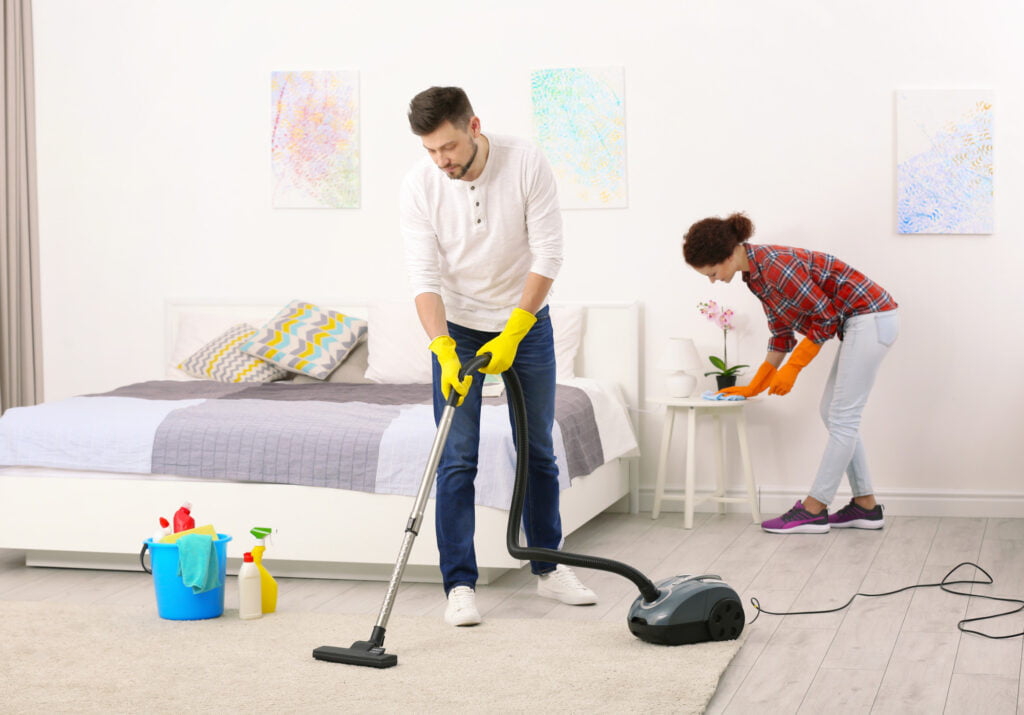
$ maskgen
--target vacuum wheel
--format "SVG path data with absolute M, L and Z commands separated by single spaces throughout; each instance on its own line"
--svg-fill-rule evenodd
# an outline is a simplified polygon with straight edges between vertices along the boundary
M 741 604 L 736 599 L 721 599 L 713 606 L 708 616 L 708 628 L 711 640 L 716 641 L 732 640 L 738 638 L 743 629 L 745 617 Z

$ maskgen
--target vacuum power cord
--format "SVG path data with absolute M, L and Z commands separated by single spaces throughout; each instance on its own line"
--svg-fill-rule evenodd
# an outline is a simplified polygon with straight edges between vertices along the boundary
M 966 624 L 1012 615 L 1024 611 L 1024 600 L 964 592 L 951 589 L 951 585 L 991 585 L 995 582 L 987 571 L 973 562 L 962 562 L 949 571 L 939 583 L 916 584 L 907 586 L 891 591 L 880 593 L 856 593 L 844 604 L 833 609 L 805 611 L 775 612 L 763 609 L 757 597 L 751 597 L 750 601 L 756 612 L 750 623 L 755 622 L 761 613 L 778 616 L 795 615 L 816 615 L 837 612 L 847 608 L 857 596 L 870 597 L 878 597 L 887 596 L 918 588 L 937 587 L 948 593 L 974 598 L 1017 604 L 1016 608 L 1005 612 L 984 616 L 960 619 L 956 627 L 962 632 L 969 633 L 992 639 L 1006 639 L 1024 636 L 1024 631 L 1005 635 L 992 635 L 967 627 Z M 965 566 L 972 566 L 983 574 L 988 580 L 948 580 L 957 570 Z

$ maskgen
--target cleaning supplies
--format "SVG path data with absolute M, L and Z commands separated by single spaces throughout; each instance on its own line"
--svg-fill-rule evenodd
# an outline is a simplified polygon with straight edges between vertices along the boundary
M 251 619 L 260 618 L 263 613 L 261 605 L 261 584 L 260 575 L 251 552 L 246 552 L 243 557 L 243 562 L 238 573 L 239 613 L 240 619 Z
M 278 584 L 263 564 L 263 556 L 266 548 L 265 542 L 272 532 L 272 528 L 262 527 L 254 527 L 250 532 L 257 540 L 257 544 L 253 547 L 251 552 L 255 563 L 260 574 L 261 584 L 261 594 L 262 612 L 266 614 L 275 612 L 277 602 Z
M 219 539 L 213 524 L 207 524 L 202 526 L 166 535 L 161 539 L 161 543 L 170 544 L 174 543 L 184 536 L 192 534 L 203 534 L 208 535 L 215 540 Z
M 155 543 L 159 543 L 163 538 L 165 536 L 172 533 L 170 522 L 165 517 L 159 517 L 160 528 L 155 531 L 152 537 L 152 541 Z
M 191 502 L 186 502 L 178 509 L 173 518 L 173 527 L 175 533 L 195 528 L 195 522 L 190 513 L 192 506 Z

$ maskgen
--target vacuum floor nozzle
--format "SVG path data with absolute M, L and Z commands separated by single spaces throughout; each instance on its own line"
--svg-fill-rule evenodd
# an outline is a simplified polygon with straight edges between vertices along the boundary
M 387 668 L 397 665 L 397 655 L 386 653 L 384 648 L 368 641 L 357 641 L 349 647 L 322 646 L 313 650 L 313 658 L 320 660 L 377 668 Z

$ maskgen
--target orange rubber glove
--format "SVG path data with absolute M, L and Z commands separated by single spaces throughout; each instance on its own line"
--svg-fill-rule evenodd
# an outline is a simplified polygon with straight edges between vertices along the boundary
M 456 351 L 456 341 L 448 335 L 442 335 L 434 339 L 430 344 L 429 349 L 437 356 L 441 369 L 440 385 L 443 397 L 448 400 L 450 392 L 453 388 L 460 397 L 455 406 L 461 405 L 472 383 L 473 377 L 467 375 L 464 380 L 459 380 L 459 373 L 462 367 Z
M 532 314 L 519 308 L 515 308 L 507 322 L 505 327 L 499 335 L 482 346 L 476 354 L 491 353 L 491 359 L 488 365 L 479 370 L 486 374 L 501 374 L 510 368 L 514 360 L 519 344 L 535 323 L 537 318 Z
M 718 392 L 728 395 L 739 395 L 747 398 L 755 396 L 768 388 L 771 381 L 777 371 L 775 367 L 766 361 L 761 364 L 755 375 L 746 386 L 739 386 L 724 388 Z
M 805 337 L 796 347 L 791 354 L 788 360 L 778 371 L 771 381 L 769 390 L 769 394 L 778 395 L 785 395 L 790 392 L 798 374 L 819 353 L 821 345 L 814 343 Z

